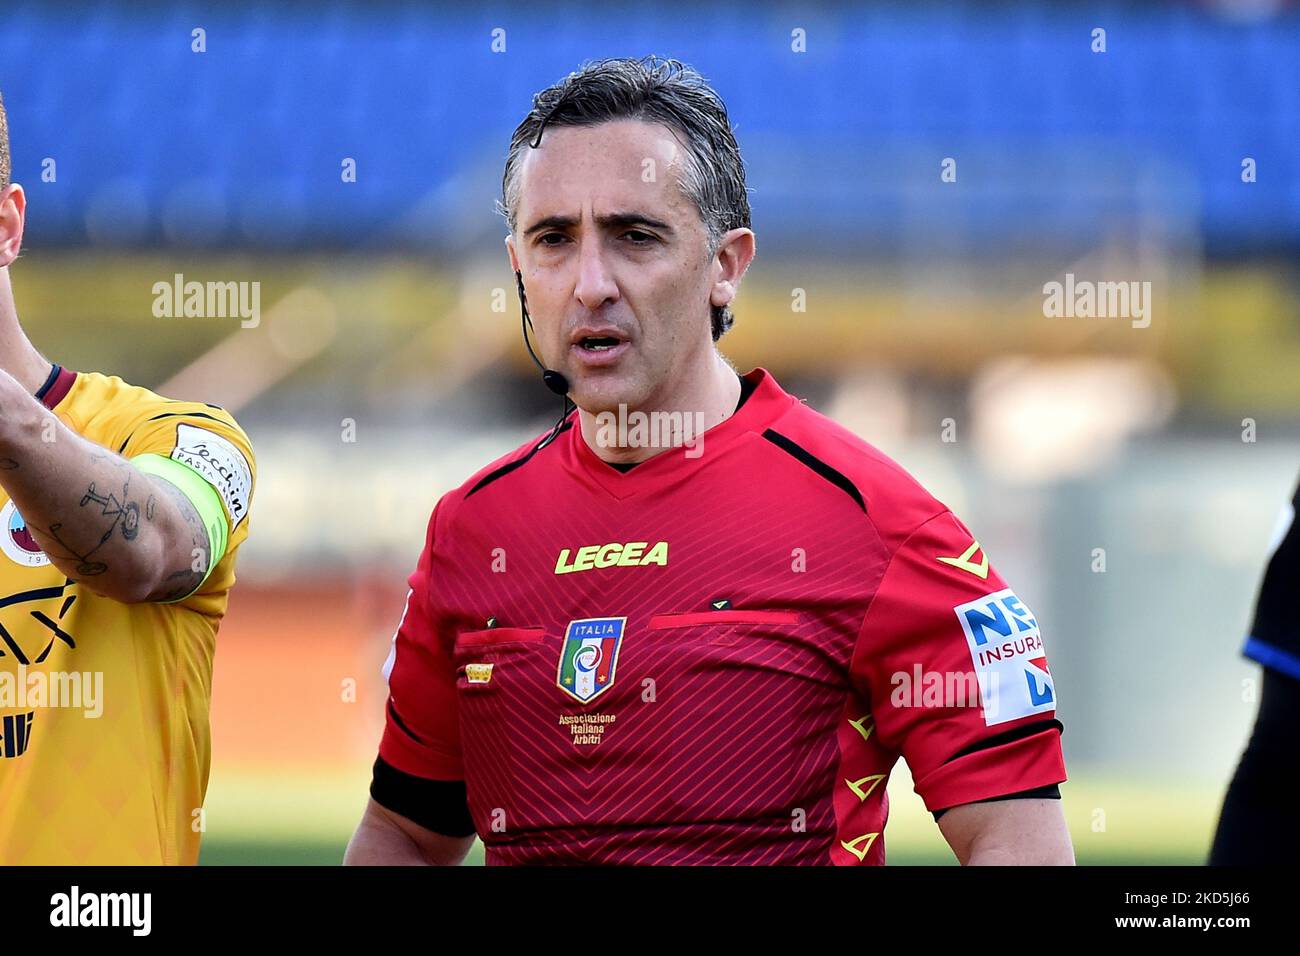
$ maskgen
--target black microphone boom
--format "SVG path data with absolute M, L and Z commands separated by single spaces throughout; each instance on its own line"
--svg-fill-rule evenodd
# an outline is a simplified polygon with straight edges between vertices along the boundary
M 566 397 L 570 389 L 567 379 L 561 372 L 546 368 L 535 352 L 530 342 L 528 333 L 532 325 L 531 318 L 528 313 L 521 272 L 516 269 L 517 291 L 520 300 L 522 317 L 521 324 L 525 344 L 531 358 L 542 372 L 543 382 L 550 391 L 558 396 Z
M 548 435 L 534 450 L 534 453 L 552 442 L 559 433 L 570 412 L 570 401 L 568 394 L 570 387 L 566 377 L 559 371 L 546 368 L 534 350 L 530 342 L 528 333 L 532 323 L 527 309 L 526 300 L 521 271 L 515 270 L 517 292 L 520 300 L 522 320 L 521 324 L 525 345 L 530 356 L 542 373 L 543 382 L 549 390 L 563 399 L 563 409 L 560 417 Z

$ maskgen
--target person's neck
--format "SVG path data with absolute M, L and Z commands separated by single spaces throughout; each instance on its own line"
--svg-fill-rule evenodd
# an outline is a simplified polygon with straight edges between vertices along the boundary
M 695 442 L 706 431 L 730 417 L 736 410 L 741 392 L 740 378 L 716 350 L 710 348 L 703 371 L 687 377 L 685 385 L 662 400 L 627 411 L 629 417 L 633 412 L 648 416 L 655 412 L 666 413 L 667 435 L 662 434 L 652 417 L 640 433 L 648 438 L 647 443 L 633 442 L 637 421 L 631 420 L 620 430 L 618 410 L 603 413 L 599 420 L 595 414 L 579 407 L 579 419 L 583 439 L 597 456 L 610 463 L 630 463 L 644 461 L 666 450 Z
M 43 357 L 30 342 L 20 325 L 11 286 L 8 267 L 0 268 L 0 369 L 6 372 L 22 385 L 33 396 L 44 384 L 53 368 L 52 363 Z

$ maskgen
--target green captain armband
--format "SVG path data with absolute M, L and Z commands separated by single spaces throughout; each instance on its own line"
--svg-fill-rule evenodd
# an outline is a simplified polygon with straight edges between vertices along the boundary
M 208 563 L 203 579 L 190 594 L 174 600 L 160 603 L 174 603 L 186 599 L 201 587 L 226 552 L 228 541 L 228 528 L 226 512 L 216 489 L 194 469 L 173 459 L 155 453 L 145 453 L 129 460 L 142 473 L 161 478 L 176 487 L 192 504 L 207 530 L 209 545 Z

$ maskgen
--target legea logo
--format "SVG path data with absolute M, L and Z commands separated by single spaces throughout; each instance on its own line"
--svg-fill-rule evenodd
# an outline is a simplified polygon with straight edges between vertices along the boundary
M 560 552 L 555 569 L 556 574 L 572 573 L 599 568 L 657 565 L 666 566 L 668 562 L 668 542 L 660 541 L 651 547 L 649 541 L 613 543 L 581 547 L 572 558 L 569 548 Z

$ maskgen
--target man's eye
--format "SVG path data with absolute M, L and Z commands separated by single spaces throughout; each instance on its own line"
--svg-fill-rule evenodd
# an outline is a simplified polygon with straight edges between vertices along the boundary
M 548 240 L 553 239 L 563 240 L 567 238 L 563 234 L 557 233 L 548 233 L 538 238 L 538 243 L 545 246 L 554 246 L 560 243 L 549 242 Z
M 637 245 L 645 245 L 650 243 L 656 241 L 656 237 L 639 230 L 631 230 L 623 234 L 627 237 L 633 237 L 633 243 Z

